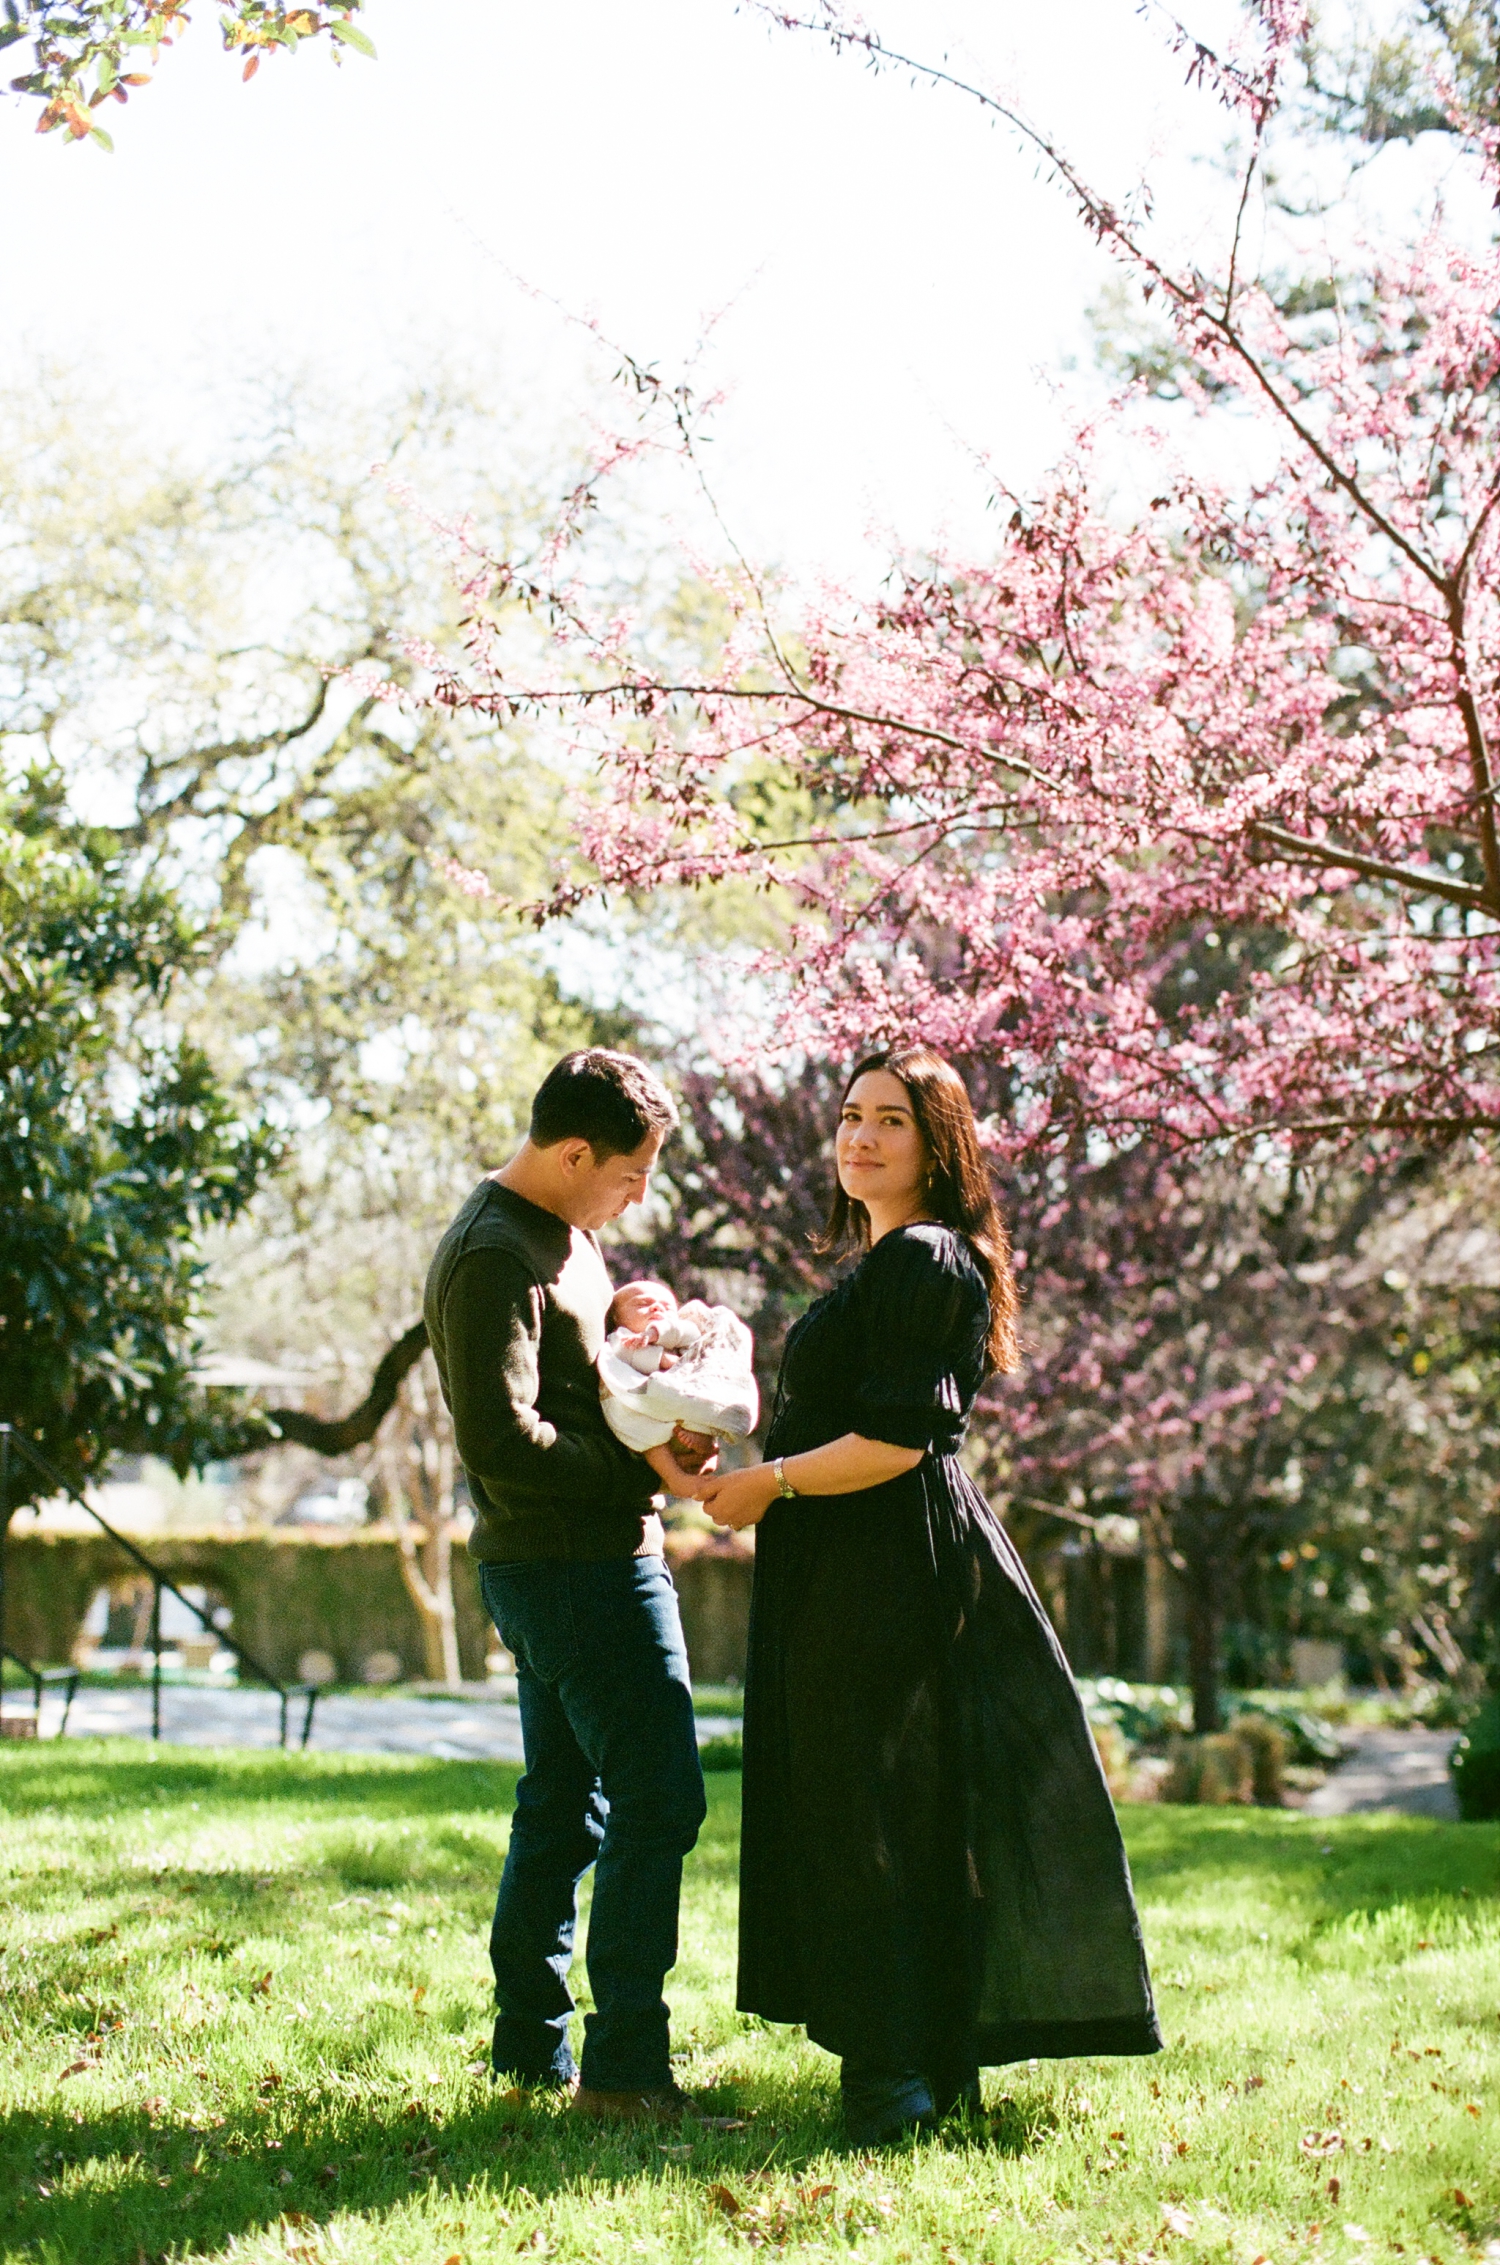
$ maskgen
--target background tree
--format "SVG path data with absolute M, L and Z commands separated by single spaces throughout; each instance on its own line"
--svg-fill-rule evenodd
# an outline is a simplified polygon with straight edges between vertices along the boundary
M 108 829 L 83 827 L 67 815 L 58 780 L 42 772 L 0 801 L 0 1204 L 6 1221 L 0 1275 L 0 1409 L 78 1487 L 114 1454 L 149 1451 L 183 1471 L 224 1433 L 230 1406 L 194 1383 L 203 1329 L 204 1240 L 209 1229 L 241 1215 L 274 1157 L 274 1141 L 231 1096 L 172 1010 L 197 973 L 199 945 L 193 924 L 166 890 L 133 878 L 128 851 Z M 29 1465 L 12 1462 L 12 1507 L 51 1491 Z
M 75 804 L 109 811 L 119 852 L 139 882 L 174 886 L 199 909 L 192 977 L 177 984 L 175 1010 L 252 1118 L 278 1128 L 283 1166 L 237 1222 L 211 1239 L 211 1355 L 308 1373 L 307 1406 L 254 1411 L 199 1451 L 247 1455 L 256 1497 L 274 1515 L 309 1481 L 311 1457 L 342 1457 L 395 1525 L 433 1676 L 457 1675 L 452 1629 L 452 1440 L 418 1317 L 430 1249 L 475 1178 L 513 1150 L 539 1077 L 567 1046 L 626 1034 L 625 1022 L 567 997 L 553 944 L 446 886 L 448 863 L 479 858 L 520 902 L 568 867 L 567 751 L 405 698 L 422 685 L 421 640 L 454 635 L 461 607 L 432 528 L 395 501 L 388 482 L 407 474 L 438 502 L 458 492 L 508 542 L 538 518 L 533 481 L 505 418 L 457 383 L 427 380 L 355 415 L 322 403 L 316 384 L 245 390 L 240 441 L 224 462 L 175 458 L 68 379 L 43 375 L 31 393 L 11 396 L 0 456 L 0 766 L 40 752 L 65 775 Z M 380 698 L 353 673 L 375 662 L 392 671 L 398 699 Z

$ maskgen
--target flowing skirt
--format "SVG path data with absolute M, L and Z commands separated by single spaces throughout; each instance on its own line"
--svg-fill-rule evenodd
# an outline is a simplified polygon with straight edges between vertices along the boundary
M 1045 2056 L 1152 2053 L 1161 2047 L 1124 1848 L 1090 1728 L 1058 1641 L 1009 1539 L 955 1458 L 929 1456 L 911 1473 L 863 1494 L 777 1503 L 760 1524 L 747 1675 L 738 2007 L 769 2019 L 803 2024 L 815 2043 L 878 2068 L 927 2070 Z

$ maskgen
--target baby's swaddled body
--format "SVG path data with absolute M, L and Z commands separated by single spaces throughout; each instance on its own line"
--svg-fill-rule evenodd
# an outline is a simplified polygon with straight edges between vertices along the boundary
M 741 1442 L 754 1429 L 759 1413 L 758 1390 L 753 1372 L 753 1342 L 749 1330 L 727 1307 L 690 1301 L 680 1307 L 661 1284 L 633 1282 L 619 1292 L 610 1310 L 611 1332 L 597 1360 L 605 1419 L 622 1443 L 639 1453 L 671 1442 L 687 1454 L 706 1455 L 714 1440 Z

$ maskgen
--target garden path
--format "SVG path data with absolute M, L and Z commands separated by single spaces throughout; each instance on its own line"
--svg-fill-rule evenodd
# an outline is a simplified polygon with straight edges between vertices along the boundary
M 1456 1734 L 1452 1730 L 1377 1728 L 1359 1733 L 1342 1765 L 1305 1802 L 1305 1814 L 1331 1816 L 1382 1810 L 1392 1810 L 1453 1820 L 1459 1815 L 1446 1764 Z
M 519 1708 L 507 1696 L 328 1695 L 318 1701 L 310 1744 L 317 1751 L 418 1753 L 446 1759 L 481 1758 L 517 1762 L 523 1760 Z M 1324 1817 L 1383 1810 L 1453 1819 L 1457 1811 L 1446 1764 L 1454 1733 L 1418 1728 L 1365 1730 L 1356 1737 L 1345 1761 L 1304 1803 L 1304 1813 Z M 167 1685 L 162 1693 L 162 1737 L 168 1744 L 267 1747 L 277 1743 L 280 1716 L 275 1694 L 253 1688 L 212 1689 Z M 150 1731 L 150 1688 L 80 1689 L 70 1717 L 69 1735 L 147 1737 Z M 737 1718 L 699 1715 L 699 1742 L 739 1731 Z M 42 1737 L 55 1735 L 62 1703 L 50 1695 L 43 1701 Z M 301 1708 L 293 1706 L 294 1734 Z
M 317 1702 L 310 1745 L 313 1750 L 423 1754 L 445 1759 L 480 1758 L 517 1762 L 523 1759 L 519 1707 L 509 1699 L 329 1695 Z M 279 1704 L 273 1693 L 252 1688 L 211 1689 L 167 1684 L 162 1691 L 162 1739 L 168 1744 L 274 1747 L 279 1735 Z M 152 1718 L 149 1686 L 116 1689 L 84 1688 L 76 1694 L 67 1735 L 148 1737 Z M 697 1726 L 700 1742 L 739 1730 L 738 1720 L 700 1715 Z M 62 1703 L 50 1695 L 44 1698 L 40 1732 L 44 1738 L 55 1735 Z M 300 1727 L 301 1706 L 293 1701 L 293 1736 Z

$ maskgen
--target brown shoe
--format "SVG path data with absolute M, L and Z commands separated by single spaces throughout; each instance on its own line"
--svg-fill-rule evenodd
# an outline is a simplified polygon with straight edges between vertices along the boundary
M 590 2088 L 580 2084 L 569 2102 L 570 2112 L 597 2120 L 633 2123 L 677 2121 L 697 2113 L 697 2103 L 673 2083 L 659 2089 L 615 2091 Z

